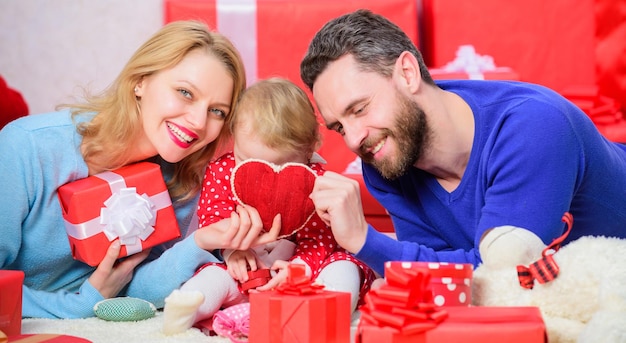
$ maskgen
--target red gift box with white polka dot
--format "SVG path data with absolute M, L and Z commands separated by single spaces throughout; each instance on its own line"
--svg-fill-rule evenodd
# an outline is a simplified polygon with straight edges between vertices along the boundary
M 440 306 L 469 306 L 471 303 L 471 283 L 473 272 L 473 265 L 469 264 L 438 262 L 416 262 L 390 261 L 385 264 L 385 270 L 393 269 L 395 271 L 401 271 L 405 269 L 413 269 L 430 275 L 431 285 L 435 305 Z

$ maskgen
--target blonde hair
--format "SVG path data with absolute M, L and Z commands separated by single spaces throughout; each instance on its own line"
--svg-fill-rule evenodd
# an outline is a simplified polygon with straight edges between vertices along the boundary
M 83 156 L 87 164 L 95 170 L 113 170 L 134 161 L 128 161 L 128 153 L 142 129 L 141 114 L 133 88 L 145 77 L 176 65 L 192 50 L 200 49 L 217 58 L 226 68 L 234 82 L 230 108 L 232 114 L 241 93 L 246 88 L 244 67 L 238 52 L 228 38 L 217 32 L 212 31 L 202 22 L 190 20 L 173 22 L 164 26 L 135 52 L 114 82 L 102 94 L 95 96 L 85 95 L 85 103 L 62 105 L 71 108 L 74 116 L 90 113 L 95 113 L 93 120 L 78 124 L 79 133 L 87 139 L 83 147 Z M 175 164 L 174 176 L 167 184 L 172 198 L 188 199 L 198 192 L 201 186 L 204 168 L 224 142 L 231 136 L 228 128 L 225 124 L 217 139 Z
M 293 152 L 304 152 L 310 155 L 318 149 L 321 143 L 319 129 L 320 125 L 315 114 L 313 106 L 306 94 L 302 89 L 290 81 L 280 78 L 271 78 L 259 81 L 245 90 L 241 97 L 238 105 L 229 122 L 231 133 L 234 132 L 234 128 L 247 118 L 252 120 L 245 121 L 250 125 L 250 129 L 270 148 Z

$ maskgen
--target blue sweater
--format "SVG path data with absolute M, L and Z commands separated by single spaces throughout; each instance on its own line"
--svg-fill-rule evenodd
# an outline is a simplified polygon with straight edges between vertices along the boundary
M 24 117 L 9 124 L 0 131 L 0 269 L 24 270 L 25 276 L 23 291 L 23 317 L 76 318 L 93 316 L 93 305 L 104 298 L 87 281 L 94 268 L 72 258 L 56 191 L 59 186 L 88 176 L 88 169 L 80 153 L 79 146 L 82 140 L 70 118 L 68 110 Z M 184 239 L 153 248 L 149 259 L 137 268 L 131 282 L 121 294 L 145 299 L 162 308 L 165 298 L 173 290 L 193 275 L 198 266 L 210 261 L 217 261 L 213 255 L 201 249 L 196 245 L 192 234 L 186 235 L 197 205 L 197 197 L 190 201 L 175 204 L 175 210 Z M 172 166 L 155 158 L 154 162 L 160 163 L 166 180 L 171 176 Z
M 415 261 L 441 261 L 471 263 L 477 266 L 481 261 L 478 250 L 479 241 L 486 230 L 503 225 L 513 225 L 531 230 L 547 244 L 563 233 L 565 227 L 560 217 L 568 210 L 574 217 L 573 229 L 565 243 L 586 235 L 606 235 L 626 238 L 626 153 L 624 145 L 610 142 L 601 135 L 588 117 L 582 111 L 553 91 L 536 85 L 513 82 L 456 80 L 438 82 L 439 86 L 462 97 L 470 106 L 475 118 L 475 135 L 468 165 L 458 188 L 451 192 L 444 190 L 433 176 L 414 167 L 403 176 L 393 181 L 385 180 L 371 165 L 363 164 L 363 176 L 368 189 L 390 213 L 397 236 L 397 241 L 383 235 L 370 226 L 365 245 L 356 256 L 382 274 L 384 261 L 394 260 Z

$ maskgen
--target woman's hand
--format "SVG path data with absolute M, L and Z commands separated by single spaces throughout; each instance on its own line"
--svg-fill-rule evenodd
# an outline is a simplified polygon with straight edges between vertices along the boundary
M 245 250 L 255 246 L 268 243 L 276 240 L 279 234 L 281 227 L 281 219 L 279 214 L 274 218 L 272 228 L 267 232 L 263 232 L 263 225 L 259 214 L 254 207 L 238 205 L 237 210 L 232 212 L 229 219 L 224 219 L 207 227 L 199 229 L 195 233 L 196 244 L 201 248 L 210 251 L 217 249 L 222 249 Z
M 244 251 L 240 250 L 233 251 L 228 257 L 225 261 L 229 273 L 233 279 L 237 280 L 242 283 L 248 281 L 248 270 L 254 271 L 258 269 L 257 264 L 256 255 L 253 251 L 249 249 Z
M 150 249 L 141 252 L 127 257 L 122 261 L 117 262 L 121 246 L 119 240 L 115 239 L 109 247 L 105 256 L 88 280 L 93 287 L 105 298 L 109 298 L 117 296 L 122 289 L 132 280 L 134 269 L 138 265 L 149 255 Z

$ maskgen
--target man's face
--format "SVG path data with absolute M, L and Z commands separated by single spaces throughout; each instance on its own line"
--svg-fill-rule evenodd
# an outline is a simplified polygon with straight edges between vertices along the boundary
M 329 64 L 314 83 L 313 92 L 316 102 L 327 127 L 340 133 L 343 137 L 349 149 L 373 166 L 386 178 L 394 179 L 405 173 L 411 166 L 416 164 L 428 147 L 430 132 L 425 114 L 418 104 L 406 95 L 400 92 L 392 78 L 386 78 L 376 73 L 359 70 L 355 61 L 349 54 Z

